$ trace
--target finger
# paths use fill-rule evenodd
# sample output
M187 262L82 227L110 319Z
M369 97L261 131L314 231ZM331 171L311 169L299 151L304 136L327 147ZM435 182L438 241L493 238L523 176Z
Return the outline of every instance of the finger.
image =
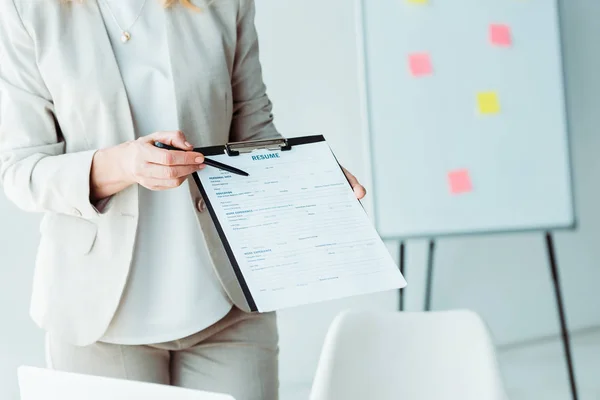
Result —
M186 177L194 172L204 169L206 165L184 165L168 166L150 163L149 163L144 166L144 170L142 173L145 178L156 180L168 181Z
M360 184L354 187L353 188L354 192L357 198L357 199L361 200L362 199L366 196L366 191L365 187Z
M366 195L366 190L358 181L356 177L347 170L346 169L342 167L343 170L357 198L360 199L364 198Z
M144 158L148 162L155 164L172 166L179 165L196 165L204 163L204 155L200 153L192 151L187 151L167 150L158 148L149 143L144 146L145 150Z
M342 169L346 177L350 184L353 188L357 185L359 185L357 178L346 169L343 166Z
M193 149L193 147L187 140L185 136L182 131L176 130L178 131L161 131L153 133L147 136L148 141L159 141L165 144L179 148L188 151Z

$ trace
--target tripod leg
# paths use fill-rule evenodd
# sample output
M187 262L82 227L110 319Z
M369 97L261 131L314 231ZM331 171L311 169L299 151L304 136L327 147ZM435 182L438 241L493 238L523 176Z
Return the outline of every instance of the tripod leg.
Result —
M404 241L400 241L399 256L399 264L400 272L404 277L405 271L405 245ZM400 289L399 292L399 309L400 311L404 311L404 289Z
M426 284L425 303L424 307L425 311L430 311L431 309L432 286L433 272L434 256L435 246L435 242L432 238L429 242L428 254L427 265L427 279Z
M578 398L576 382L570 344L570 340L562 296L559 276L554 247L553 238L550 232L546 232L546 244L555 292L555 296L559 315L562 338L563 346L566 360L571 391L573 400L577 400Z

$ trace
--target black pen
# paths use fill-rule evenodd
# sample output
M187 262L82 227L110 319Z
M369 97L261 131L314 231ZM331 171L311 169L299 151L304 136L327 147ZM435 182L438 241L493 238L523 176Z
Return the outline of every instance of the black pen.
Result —
M204 160L204 164L230 172L239 175L244 176L248 176L250 175L246 172L236 168L205 157ZM156 141L154 144L155 146L164 149L169 150L186 151L179 148L173 146L167 145L161 142Z

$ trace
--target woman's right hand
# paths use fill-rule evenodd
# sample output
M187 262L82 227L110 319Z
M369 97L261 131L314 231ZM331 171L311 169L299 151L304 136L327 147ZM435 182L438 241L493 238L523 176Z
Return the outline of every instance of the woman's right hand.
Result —
M193 147L186 139L183 133L179 131L166 131L154 133L120 145L97 151L93 159L90 180L90 201L95 202L113 195L133 184L137 183L151 190L165 190L180 186L190 174L204 168L204 157L201 153L193 152ZM153 145L157 141L186 151L166 150Z
M179 131L167 131L163 132L157 132L130 142L128 146L128 155L125 160L124 167L127 175L132 182L137 183L151 190L165 190L180 186L190 174L204 168L204 156L200 153L193 152L193 146L186 139L183 133ZM153 144L157 141L186 151L167 150L159 148Z

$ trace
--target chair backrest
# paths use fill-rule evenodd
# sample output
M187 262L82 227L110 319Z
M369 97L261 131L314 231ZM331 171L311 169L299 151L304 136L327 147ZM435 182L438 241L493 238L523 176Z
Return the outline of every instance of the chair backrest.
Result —
M366 399L387 400L450 400L507 400L505 393L494 350L486 325L475 313L468 311L453 311L418 313L346 311L335 319L326 338L311 394L311 400L362 400Z

